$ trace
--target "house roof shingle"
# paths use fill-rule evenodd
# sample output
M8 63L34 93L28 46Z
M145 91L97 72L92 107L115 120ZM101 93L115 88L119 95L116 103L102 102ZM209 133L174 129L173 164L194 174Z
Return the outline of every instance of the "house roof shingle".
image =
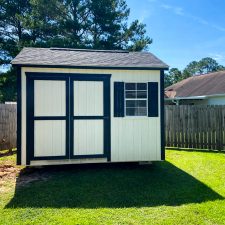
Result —
M22 51L10 62L14 65L20 65L53 66L73 66L77 67L81 66L90 67L114 67L118 68L122 67L142 68L158 68L167 69L169 65L167 65L151 53L147 52L136 52L105 50L65 49L67 48L23 48Z
M165 94L167 98L176 98L187 97L200 96L204 96L220 94L225 94L225 71L218 71L220 72L216 72L202 75L198 75L190 77L170 86L165 89Z

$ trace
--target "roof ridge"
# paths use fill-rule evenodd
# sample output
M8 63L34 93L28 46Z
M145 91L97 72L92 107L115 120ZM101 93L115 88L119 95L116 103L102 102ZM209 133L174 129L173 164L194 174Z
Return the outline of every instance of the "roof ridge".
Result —
M129 53L129 51L127 50L111 50L95 49L84 49L68 48L62 48L52 47L48 49L52 50L65 51L76 51L91 52L102 52L117 53Z

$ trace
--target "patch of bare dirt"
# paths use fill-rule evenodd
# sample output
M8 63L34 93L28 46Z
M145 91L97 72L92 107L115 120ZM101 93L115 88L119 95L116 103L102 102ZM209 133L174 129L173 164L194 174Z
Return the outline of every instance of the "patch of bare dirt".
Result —
M23 168L12 164L9 163L11 162L5 162L4 164L0 165L0 193L3 192L7 192L11 189L16 186L17 188L23 186L29 185L31 182L38 181L45 181L50 177L50 173L42 168L31 168L27 167Z
M10 179L17 177L15 176L19 173L20 169L15 167L15 166L8 164L2 164L4 165L0 165L0 179L4 179L5 178L9 179L12 178Z

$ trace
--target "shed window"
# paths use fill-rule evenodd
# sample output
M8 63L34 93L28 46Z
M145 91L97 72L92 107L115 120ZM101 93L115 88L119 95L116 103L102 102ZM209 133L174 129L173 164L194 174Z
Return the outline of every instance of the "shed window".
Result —
M147 96L148 96L147 89L147 83L125 83L125 108L126 116L147 116L147 103L148 105Z

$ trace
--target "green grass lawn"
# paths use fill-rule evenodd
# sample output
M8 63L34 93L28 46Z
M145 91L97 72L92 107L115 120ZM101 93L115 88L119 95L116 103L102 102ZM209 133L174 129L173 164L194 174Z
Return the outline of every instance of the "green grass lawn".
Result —
M0 194L0 224L120 224L221 224L225 224L225 154L200 152L192 152L170 150L166 152L166 161L153 163L153 165L144 166L140 166L136 164L120 164L84 165L49 167L27 172L23 168L18 176L16 184L13 179L5 181L2 185L7 186ZM27 177L37 176L37 173L39 178L43 177L46 179L42 179L23 185L18 185ZM0 163L15 161L15 155L0 158Z

